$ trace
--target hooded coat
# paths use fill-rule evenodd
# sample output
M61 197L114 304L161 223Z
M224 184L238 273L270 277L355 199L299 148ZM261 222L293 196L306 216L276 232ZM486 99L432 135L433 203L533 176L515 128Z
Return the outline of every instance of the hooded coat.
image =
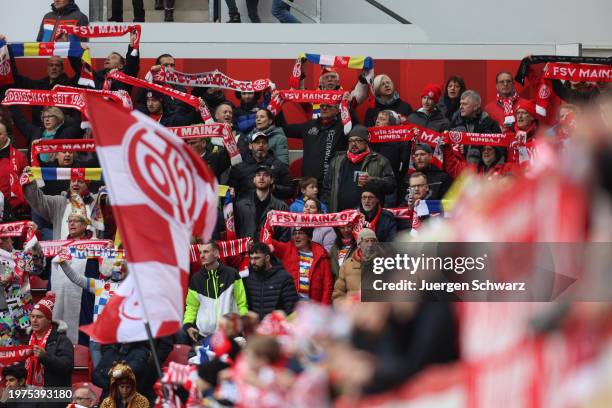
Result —
M110 387L109 396L105 398L100 407L103 408L116 408L121 400L118 389L118 385L124 380L128 380L132 386L132 392L128 398L127 408L148 408L150 405L146 397L137 392L136 385L136 378L130 367L126 364L121 364L121 363L114 366L109 374L110 380Z
M46 42L55 41L57 34L57 28L61 25L66 25L87 26L89 23L87 16L81 12L78 6L74 2L74 0L70 0L66 6L58 10L52 3L51 8L53 10L45 14L41 22L36 41L39 42Z
M47 340L45 348L45 355L39 358L44 368L44 387L70 387L72 383L71 377L74 365L74 345L66 335L67 325L62 321L53 321L51 324L51 332Z

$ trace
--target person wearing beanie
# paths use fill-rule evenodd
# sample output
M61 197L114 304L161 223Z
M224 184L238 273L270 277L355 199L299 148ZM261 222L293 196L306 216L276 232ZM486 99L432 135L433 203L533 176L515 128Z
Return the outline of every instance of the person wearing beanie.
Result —
M74 349L73 344L65 334L66 326L64 322L54 322L52 318L56 297L54 292L50 291L33 307L30 317L32 333L28 344L34 347L32 354L26 361L26 368L28 372L27 384L40 387L70 387L74 361Z
M357 239L357 248L353 253L342 265L340 269L338 278L335 283L332 297L334 305L341 303L344 299L349 298L361 291L361 284L362 268L369 266L373 258L381 254L381 249L375 233L372 229L364 228L359 233Z
M381 74L376 76L373 81L373 88L375 100L374 106L370 108L366 111L364 124L368 127L374 126L378 112L384 110L391 110L397 112L405 120L413 111L411 105L401 99L399 94L396 90L393 82L389 76L385 74Z
M348 137L349 146L348 151L339 153L331 160L328 173L324 181L320 200L326 204L330 212L336 212L351 208L355 208L359 206L362 189L365 184L370 182L378 185L384 195L395 193L396 181L389 159L369 149L369 136L368 129L360 125L354 125Z
M137 392L137 380L135 375L130 366L123 362L119 362L112 367L108 374L110 381L109 395L105 398L100 406L102 408L148 408L150 405L146 397Z
M490 117L481 107L482 102L480 94L473 90L467 90L461 96L459 111L455 113L450 124L450 130L474 133L501 133L501 129L497 122ZM467 159L468 163L477 163L480 156L480 151L478 146L467 146L462 146L464 155Z
M439 109L438 105L442 92L440 88L437 84L427 84L421 92L421 106L419 109L408 116L408 122L438 132L442 132L449 129L448 128L450 124L448 120Z
M405 192L410 184L409 179L412 173L416 171L424 174L428 181L430 193L429 199L434 200L441 200L452 184L452 178L447 172L440 169L436 166L432 164L433 154L433 150L429 145L422 143L418 143L415 147L413 155L414 170L409 172L406 176L404 183L405 188L401 190Z
M384 195L378 184L369 181L363 188L360 198L360 204L359 208L365 219L366 224L368 228L375 232L379 242L393 242L397 231L397 221L392 213L382 208L382 204L384 199Z
M184 126L192 123L192 107L186 104L178 104L176 110L172 111L166 105L164 95L153 91L148 91L146 94L146 104L144 109L140 108L141 112L147 115L152 119L166 127Z
M512 129L516 121L516 108L519 101L519 96L515 88L513 74L507 71L501 71L496 76L496 88L497 92L495 100L488 103L484 109L489 116L499 124L500 128Z
M35 182L26 183L23 187L24 194L28 203L36 213L53 225L53 240L76 239L93 239L100 233L91 223L91 216L95 211L98 197L90 192L88 181L76 178L70 181L70 190L64 194L58 196L44 195ZM66 321L68 328L68 336L73 343L78 343L88 346L89 342L86 335L78 331L78 327L92 322L93 316L94 296L73 285L67 278L60 267L56 264L51 267L51 289L55 291L58 297L58 304L54 313L54 319ZM91 278L99 278L99 265L97 259L73 259L70 263L71 267L79 274ZM31 169L27 166L23 173L30 175Z
M324 304L331 304L331 297L333 286L333 277L328 254L322 245L312 241L313 233L313 228L293 227L291 231L291 240L287 242L280 242L272 239L273 254L278 257L284 267L293 278L298 295L301 300L310 300Z

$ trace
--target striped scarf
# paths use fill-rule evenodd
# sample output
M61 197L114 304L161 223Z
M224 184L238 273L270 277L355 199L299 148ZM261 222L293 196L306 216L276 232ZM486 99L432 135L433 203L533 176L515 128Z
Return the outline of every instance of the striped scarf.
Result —
M304 61L324 66L364 70L365 75L364 75L370 84L372 83L374 75L374 61L371 57L357 56L336 56L319 54L302 53L298 57L293 69L292 74L289 80L290 87L295 89L299 88L301 79Z
M26 177L22 176L22 185L27 184L33 181L37 181L37 185L41 181L64 180L70 180L81 179L89 181L98 181L102 180L102 168L61 168L39 167L31 167L29 173L24 173Z
M82 67L78 83L80 85L94 88L95 86L93 78L91 58L89 48L83 49L80 41L70 41L68 42L41 42L19 43L10 43L9 47L14 57L56 56L63 57L77 57L82 59Z

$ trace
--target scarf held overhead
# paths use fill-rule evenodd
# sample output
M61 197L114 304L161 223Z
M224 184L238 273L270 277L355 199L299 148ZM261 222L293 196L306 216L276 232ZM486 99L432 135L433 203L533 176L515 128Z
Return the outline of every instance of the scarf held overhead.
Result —
M179 137L183 139L189 139L210 138L221 137L225 148L230 158L231 165L236 165L242 162L242 158L231 128L230 124L213 122L211 123L197 125L174 127L167 128L172 132Z
M303 68L303 63L307 62L324 66L341 68L360 69L368 72L369 76L373 77L374 61L371 57L357 56L336 56L320 54L302 53L298 57L293 69L289 83L292 88L298 88L300 84Z
M84 98L80 93L74 92L66 92L51 90L42 90L22 89L12 88L7 90L2 105L8 106L15 105L44 106L53 106L65 108L72 108L84 113L85 103Z
M260 79L252 81L244 81L236 80L217 70L208 72L196 73L186 73L162 67L161 70L154 74L153 79L157 82L163 82L169 84L193 87L217 87L242 92L259 92L269 88L275 89L275 84L268 79Z
M82 49L81 42L75 40L67 42L44 42L22 43L10 43L9 47L14 57L54 56L67 57L75 57L82 59L82 66L78 84L94 88L95 86L93 78L91 58L89 48Z
M328 91L318 90L314 91L306 90L280 90L271 100L267 108L271 112L275 115L279 114L282 108L283 102L309 103L333 105L340 104L341 118L344 128L344 133L348 134L352 128L352 124L347 101L343 97L345 91L340 90L336 91Z
M575 64L569 63L556 63L552 62L547 64L544 70L544 79L556 79L573 81L578 82L612 82L612 65Z
M0 347L0 367L5 367L26 360L30 356L34 346L28 345L23 346L10 346Z
M93 140L81 139L52 139L50 140L38 139L33 141L31 147L31 160L32 166L36 167L40 166L38 155L41 154L46 154L62 152L95 152L95 143Z
M110 99L126 108L126 109L131 110L133 109L133 104L129 93L123 90L114 91L93 89L85 88L80 88L63 85L55 85L53 90L58 91L81 93L81 94L98 95Z
M98 240L93 239L89 240L64 240L46 241L42 241L39 243L45 257L53 257L58 255L66 247L70 252L70 247L73 247L79 250L92 249L102 249L112 247L112 241L108 240Z
M191 106L200 113L202 119L206 124L214 121L205 103L195 96L179 91L169 87L153 83L127 75L120 71L116 71L107 75L107 80L105 83L105 89L110 86L109 80L113 79L126 84L147 89L161 93L170 97L175 98Z
M61 25L57 31L65 33L81 38L97 38L120 37L132 32L136 33L136 37L131 55L136 57L138 54L139 44L141 36L142 26L137 24L133 25L100 24L98 25L80 26L72 25Z
M521 62L515 78L515 80L524 86L524 81L527 76L530 66L536 64L556 62L561 62L577 64L591 64L612 65L612 57L586 57L568 56L546 55L533 55L525 58Z

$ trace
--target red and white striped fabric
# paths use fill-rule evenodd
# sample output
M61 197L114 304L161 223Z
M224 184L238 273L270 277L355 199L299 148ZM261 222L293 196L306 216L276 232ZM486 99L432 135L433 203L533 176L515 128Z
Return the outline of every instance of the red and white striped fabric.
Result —
M147 336L143 326L147 318L154 338L173 334L181 327L189 270L189 248L192 235L200 236L206 241L210 238L215 224L217 199L215 177L205 164L185 143L159 124L139 112L127 112L122 108L99 97L87 95L87 106L95 137L97 154L104 170L114 215L124 243L129 270L129 274L93 325L81 328L99 343L129 342L146 340Z

